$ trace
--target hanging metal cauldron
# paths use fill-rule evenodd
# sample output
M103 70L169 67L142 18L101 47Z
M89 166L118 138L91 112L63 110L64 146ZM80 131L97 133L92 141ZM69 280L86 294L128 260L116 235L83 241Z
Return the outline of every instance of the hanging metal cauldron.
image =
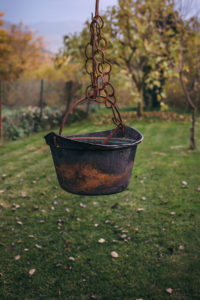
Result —
M59 183L62 188L69 192L82 195L96 195L111 194L121 192L126 189L129 183L133 166L137 145L142 141L143 137L141 133L137 130L126 126L123 122L118 108L116 104L115 90L110 82L110 74L112 67L105 57L104 51L107 47L107 40L100 34L104 24L103 20L99 15L99 0L96 0L96 7L95 14L90 25L91 40L86 46L85 54L86 56L86 71L91 77L91 84L87 87L85 97L75 102L63 119L60 129L59 134L53 132L48 134L45 138L47 143L50 147ZM62 136L62 131L65 123L69 115L77 105L85 100L90 101L94 101L100 103L104 103L106 107L112 109L113 114L113 118L116 128L112 130L98 132L80 135L67 136Z

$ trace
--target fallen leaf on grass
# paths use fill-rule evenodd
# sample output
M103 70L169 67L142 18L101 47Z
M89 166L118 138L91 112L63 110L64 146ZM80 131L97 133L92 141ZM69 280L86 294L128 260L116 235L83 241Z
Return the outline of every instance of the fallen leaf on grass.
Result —
M185 249L184 245L180 245L179 248L179 250L184 250Z
M39 249L43 248L42 247L41 245L35 244L35 247Z
M73 257L69 257L69 260L74 261L75 261L75 258Z
M80 206L83 208L87 208L87 205L82 203L80 203Z
M140 212L144 210L144 208L139 208L138 207L137 212Z
M68 208L67 208L64 210L68 213L70 213L70 209Z
M100 243L104 243L105 241L105 239L101 238L97 241Z
M29 238L34 238L34 235L28 235Z
M169 213L172 215L173 215L177 214L174 212Z
M95 206L99 204L98 202L93 202L93 206L94 204Z
M197 190L198 191L200 192L200 187L198 187Z
M17 221L17 224L22 225L24 224L20 221Z
M123 239L124 239L128 236L126 234L122 234L121 237Z
M57 266L55 267L61 267L63 265L59 263L55 265Z
M100 225L98 224L94 224L94 227L98 227Z
M31 276L35 273L36 269L30 269L29 272L30 277Z
M28 197L27 196L26 192L21 192L21 197L26 198L24 197Z
M144 201L146 200L146 197L144 196L140 199Z
M20 257L22 256L18 255L14 257L16 258L15 259L16 261L20 259Z
M138 233L139 232L139 228L137 226L134 230L135 233Z
M168 294L172 294L173 290L174 289L168 288L167 287L166 291Z
M117 252L113 251L112 250L111 255L113 258L118 258L119 256Z
M0 193L4 193L6 191L4 190L0 190Z
M58 221L57 222L61 224L64 223L64 219L58 219Z
M186 181L182 181L182 185L186 186L188 183Z
M13 205L16 209L20 208L20 205L15 203L13 203Z

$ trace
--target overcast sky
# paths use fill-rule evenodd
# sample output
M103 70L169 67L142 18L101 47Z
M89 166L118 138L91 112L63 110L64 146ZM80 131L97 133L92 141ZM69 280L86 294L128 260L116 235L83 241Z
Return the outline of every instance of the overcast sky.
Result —
M49 51L55 52L63 45L63 35L70 33L79 32L82 30L84 22L91 17L91 12L95 12L95 0L0 0L0 11L4 11L5 15L4 20L13 23L18 23L21 21L26 25L30 26L31 30L36 31L44 37L47 46L46 47ZM100 0L100 12L104 12L107 6L110 6L118 3L118 0ZM200 10L200 0L182 0L186 3L193 1L193 6L192 11L195 13Z
M0 11L5 12L5 20L15 23L22 21L26 24L41 22L53 22L63 21L74 20L83 22L91 16L91 12L94 11L95 5L95 0L0 0ZM103 11L107 8L106 7L117 3L117 0L100 0L100 10ZM193 11L196 11L200 9L200 0L193 0ZM188 3L192 0L184 0L185 3Z
M73 20L84 21L90 17L92 12L94 12L95 8L95 0L0 0L0 11L5 12L5 20L9 21L13 23L18 23L19 21L23 21L23 23L27 24L46 21L47 22L53 21L56 22L60 21ZM105 10L107 6L112 5L117 3L117 0L100 0L100 10Z

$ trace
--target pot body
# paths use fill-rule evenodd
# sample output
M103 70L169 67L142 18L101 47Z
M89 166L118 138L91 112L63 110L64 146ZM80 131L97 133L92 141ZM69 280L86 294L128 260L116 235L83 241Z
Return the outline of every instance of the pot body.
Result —
M124 191L127 187L129 183L136 153L137 145L141 140L136 142L129 138L128 142L121 143L119 138L112 143L107 145L103 145L92 142L91 138L97 138L100 136L106 136L106 131L92 134L67 137L62 137L53 133L51 133L45 137L50 147L53 159L58 180L61 187L65 190L71 193L83 195L101 195L117 193ZM91 139L83 141L84 138ZM107 134L111 132L108 130Z

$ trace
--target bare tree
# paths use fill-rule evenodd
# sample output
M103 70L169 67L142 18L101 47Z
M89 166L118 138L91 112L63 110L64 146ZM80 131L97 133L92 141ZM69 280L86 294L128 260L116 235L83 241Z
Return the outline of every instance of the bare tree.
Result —
M179 0L174 4L176 11L175 18L175 22L177 27L179 31L178 48L178 54L179 60L176 64L174 58L171 54L172 53L168 47L166 48L168 56L173 66L178 74L181 86L183 90L185 96L189 105L192 110L192 124L190 130L190 144L189 148L193 150L195 147L195 133L196 111L196 106L193 97L195 90L200 85L199 78L200 69L199 60L199 50L198 43L193 42L195 56L194 65L195 70L194 75L193 84L187 84L184 77L187 51L189 51L188 46L187 39L189 35L193 32L194 35L194 31L197 35L199 33L198 29L199 23L197 19L198 11L195 11L196 8L194 0L189 0L185 1ZM193 27L191 24L192 21Z

